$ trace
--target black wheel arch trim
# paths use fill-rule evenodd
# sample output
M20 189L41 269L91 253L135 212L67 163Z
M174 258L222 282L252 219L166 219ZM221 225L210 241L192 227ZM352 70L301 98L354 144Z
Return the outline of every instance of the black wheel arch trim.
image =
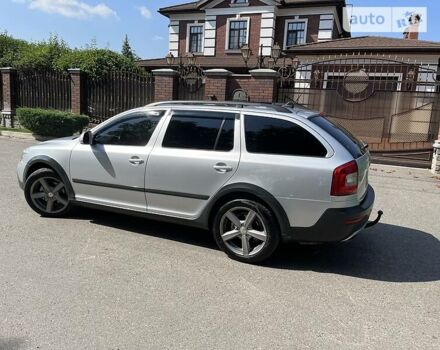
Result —
M209 228L210 223L209 221L214 207L223 197L236 193L246 193L255 196L268 205L270 210L274 213L279 224L282 236L288 235L290 228L289 220L285 211L276 198L266 190L256 185L245 183L235 183L223 187L217 194L212 197L198 220L204 227Z
M71 183L67 174L61 165L57 161L52 158L48 156L35 156L29 160L25 167L24 172L24 184L27 180L30 175L31 175L30 170L34 164L42 164L46 165L51 168L60 176L66 187L69 195L69 199L75 199L75 194Z

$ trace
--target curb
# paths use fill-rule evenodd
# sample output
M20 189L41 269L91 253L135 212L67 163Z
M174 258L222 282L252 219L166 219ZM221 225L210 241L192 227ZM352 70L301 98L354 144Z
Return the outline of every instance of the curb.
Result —
M46 141L54 139L53 137L48 137L37 135L31 134L33 133L14 132L10 131L0 130L0 136L11 138L24 140L41 141Z

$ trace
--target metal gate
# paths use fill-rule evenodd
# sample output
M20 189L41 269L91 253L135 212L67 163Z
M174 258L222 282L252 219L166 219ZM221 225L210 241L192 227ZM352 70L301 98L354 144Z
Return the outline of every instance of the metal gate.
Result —
M369 144L373 157L377 161L394 164L429 167L432 155L432 145L438 134L440 117L440 81L437 66L398 60L389 57L357 54L359 55L340 56L298 65L286 75L286 68L280 69L281 77L278 92L278 102L287 102L292 101L311 109L323 112L331 119L335 121Z
M177 98L178 100L187 101L195 101L204 100L205 96L205 85L204 81L201 81L200 84L189 85L185 82L183 80L179 80L178 85L177 94Z

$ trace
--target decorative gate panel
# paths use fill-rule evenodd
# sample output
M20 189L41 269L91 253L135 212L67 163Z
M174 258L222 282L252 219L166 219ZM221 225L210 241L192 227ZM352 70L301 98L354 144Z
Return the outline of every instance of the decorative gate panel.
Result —
M178 94L177 99L179 100L190 101L195 101L204 100L205 90L205 84L201 83L197 85L187 85L184 81L180 80L179 79L178 90Z
M323 112L331 119L337 122L369 144L374 157L381 161L418 166L428 166L433 142L438 135L440 116L440 81L436 66L432 66L400 61L378 56L355 55L338 57L299 65L286 74L286 69L280 71L282 76L278 92L278 102L293 102L311 109Z

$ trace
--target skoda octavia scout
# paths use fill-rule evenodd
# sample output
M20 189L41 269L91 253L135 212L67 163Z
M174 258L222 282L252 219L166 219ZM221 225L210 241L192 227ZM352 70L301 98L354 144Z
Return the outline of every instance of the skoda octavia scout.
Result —
M18 166L18 179L30 207L45 218L66 216L74 205L91 206L211 230L220 249L232 258L243 262L256 263L268 258L282 241L317 243L347 241L374 222L368 222L376 195L368 182L370 159L368 147L342 128L320 114L295 107L246 103L184 102L175 101L157 103L123 113L110 119L78 137L73 137L44 142L26 149Z

